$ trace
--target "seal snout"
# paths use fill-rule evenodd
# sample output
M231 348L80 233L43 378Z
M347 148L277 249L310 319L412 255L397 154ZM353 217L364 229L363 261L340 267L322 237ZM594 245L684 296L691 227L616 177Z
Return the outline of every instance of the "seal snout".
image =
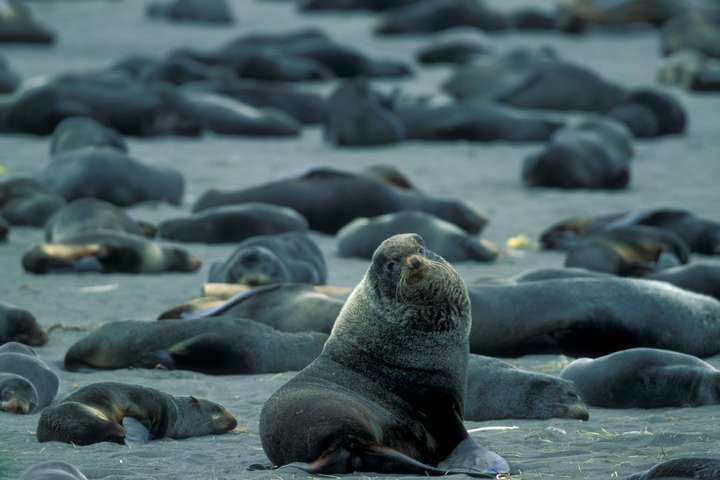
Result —
M415 271L422 269L426 264L425 260L419 255L411 255L406 258L405 263L410 270Z

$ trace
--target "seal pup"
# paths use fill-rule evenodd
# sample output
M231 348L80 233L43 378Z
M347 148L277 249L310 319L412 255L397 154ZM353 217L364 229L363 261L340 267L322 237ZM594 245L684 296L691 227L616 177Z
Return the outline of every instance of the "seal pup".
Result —
M209 190L203 194L193 207L194 212L217 206L257 202L268 203L293 208L307 219L311 229L324 233L333 234L354 219L360 217L373 217L387 213L411 210L422 211L433 214L458 226L469 233L479 233L489 221L480 212L464 203L454 200L433 197L413 190L396 188L372 176L327 168L315 168L302 175L234 191Z
M138 273L191 272L198 270L202 264L198 259L182 248L158 244L139 236L111 230L94 230L73 235L57 243L46 243L34 247L25 253L22 259L23 268L28 272L38 274L69 272L94 272L111 273L115 272Z
M59 386L59 380L56 374L42 361L34 355L17 352L2 352L0 356L0 410L8 411L25 414L32 413L49 405L56 396Z
M154 2L148 5L146 11L147 18L155 19L159 18L174 21L205 23L216 25L231 25L235 23L235 19L231 9L226 0L173 0L165 2Z
M106 201L94 198L82 198L69 203L50 218L45 226L45 242L61 242L76 235L100 230L124 232L129 234L153 237L155 232L155 227L144 222L135 221L127 215L125 211Z
M720 372L710 364L690 355L671 351L647 348L636 348L617 352L595 359L581 358L574 361L564 368L559 377L575 382L585 401L590 405L606 408L638 408L693 407L720 403Z
M455 65L469 63L477 57L489 54L491 51L488 46L472 39L457 38L439 42L433 42L425 46L416 52L415 57L418 62L426 65L443 64Z
M684 479L691 480L715 480L720 478L720 459L702 458L678 458L661 463L644 472L625 477L624 480L680 480Z
M428 248L449 261L458 261L471 260L483 262L488 262L496 259L499 251L489 242L470 235L455 225L424 212L407 211L383 215L371 219L365 218L356 219L341 229L338 233L338 253L344 257L372 258L373 253L383 240L397 234L409 232L419 234L424 240Z
M253 236L278 234L296 231L308 231L308 223L299 213L290 208L267 204L257 203L248 203L242 205L212 208L189 216L167 220L161 223L159 227L160 238L182 242L223 243L241 242Z
M108 147L117 149L121 151L128 151L128 147L124 139L119 133L112 129L104 126L93 119L88 117L69 117L59 123L52 135L50 146L50 155L56 155L62 153L87 147Z
M166 437L174 439L182 439L191 437L225 433L237 427L236 419L222 406L211 401L192 397L177 397L151 388L112 382L102 382L86 386L74 392L58 403L42 411L37 428L37 438L39 442L60 441L82 446L102 442L129 443L135 438L156 439Z
M103 147L74 150L53 156L43 171L39 174L39 178L68 201L85 197L99 198L121 207L127 207L143 201L166 201L176 205L181 202L185 183L182 174L177 170L160 168L144 164L122 152L114 148Z
M51 216L63 207L66 203L65 199L43 183L37 180L23 177L19 177L0 183L0 214L10 225L43 227Z
M248 319L224 318L168 322L111 322L90 333L69 348L64 359L65 368L72 371L82 371L90 369L151 368L160 366L169 369L191 370L211 374L259 374L301 370L319 355L328 335L315 332L286 333Z
M6 303L0 301L0 345L10 342L16 342L32 346L41 346L46 344L48 340L48 335L40 326L33 315L27 311Z
M535 419L566 418L584 420L589 420L589 413L578 389L573 382L550 375L520 369L498 359L471 354L468 363L468 376L464 414L465 420L476 421L483 421L495 419Z
M20 480L87 480L87 477L75 466L65 462L59 461L52 461L34 465L24 472Z
M468 337L470 326L470 303L463 280L447 262L424 247L421 236L410 234L393 236L379 246L366 274L343 307L321 355L311 364L272 395L263 407L260 418L260 434L263 448L273 464L296 467L311 473L347 473L358 471L444 475L450 473L469 473L490 476L510 471L507 462L496 454L476 444L463 426L464 394L467 379Z
M327 266L322 252L315 242L305 233L291 232L281 234L256 236L243 241L226 261L212 263L207 281L219 283L239 283L251 285L260 285L278 283L298 283L325 284L327 279Z

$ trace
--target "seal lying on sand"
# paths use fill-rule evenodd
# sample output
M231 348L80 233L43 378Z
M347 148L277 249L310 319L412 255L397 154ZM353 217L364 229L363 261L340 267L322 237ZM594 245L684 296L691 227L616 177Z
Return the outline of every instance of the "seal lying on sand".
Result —
M344 257L372 258L373 253L383 240L393 235L410 232L419 234L424 240L430 249L449 261L457 261L470 260L485 262L491 261L497 258L498 250L489 242L470 235L455 225L423 212L408 211L388 214L370 219L366 218L360 218L353 221L341 229L338 233L338 253Z
M158 365L170 369L189 370L212 374L259 374L301 370L319 355L327 336L316 332L285 333L251 320L230 318L214 318L188 321L166 322L149 322L129 321L108 323L84 337L69 348L64 359L65 368L69 370L136 368L154 368Z
M68 204L51 217L45 225L45 241L50 242L59 242L80 234L101 230L123 232L134 235L145 236L154 236L155 227L146 223L133 220L121 209L110 203L94 198L81 198Z
M294 231L308 231L308 223L300 214L290 208L267 204L257 203L248 203L242 205L213 208L200 212L191 216L167 220L161 223L159 227L160 236L165 239L182 242L225 243L241 242L253 236L279 234Z
M678 458L658 464L646 471L626 477L624 480L680 480L684 479L691 480L715 480L720 477L720 459L700 458Z
M32 413L49 405L56 396L59 386L59 380L56 374L42 361L34 353L30 354L19 352L8 352L0 349L0 410L25 414Z
M637 348L617 352L597 359L582 358L576 360L562 370L560 377L575 382L585 401L590 405L607 408L652 408L698 406L720 403L720 372L710 364L690 355L664 350L644 348Z
M691 252L709 255L720 254L720 222L700 218L685 210L671 209L652 209L625 212L585 218L570 218L557 223L547 228L540 236L540 242L543 248L550 249L567 250L576 244L579 238L601 231L625 226L640 225L658 228L672 232L686 243Z
M260 419L260 435L264 450L274 464L296 467L311 473L348 473L354 471L427 474L468 473L492 476L510 471L504 459L475 443L463 426L464 397L470 323L470 302L462 279L442 258L425 249L419 236L410 234L391 237L377 249L369 269L344 306L320 357L272 395L263 408Z
M582 239L566 253L565 266L582 268L625 276L636 276L640 277L682 264L688 264L690 252L684 241L669 231L638 225L631 225L597 232Z
M43 183L33 179L20 177L0 183L0 215L11 225L43 227L51 216L65 205L65 199Z
M387 213L411 210L423 211L455 224L470 233L479 233L488 221L474 209L459 201L432 197L412 190L395 188L372 176L346 172L328 168L316 168L301 176L268 183L236 191L209 190L203 194L193 207L195 212L218 206L257 202L268 203L293 208L307 219L311 229L333 235L346 224L358 217L373 217Z
M56 155L62 153L87 147L108 147L117 149L123 151L128 151L127 144L121 135L114 130L104 126L92 118L84 117L70 117L59 123L52 135L50 146L50 155Z
M86 476L74 466L65 462L57 461L46 462L33 466L24 472L20 480L87 480Z
M40 327L35 318L31 313L27 311L6 303L0 302L0 345L10 342L17 342L28 345L35 346L45 345L48 340L47 333Z
M263 235L250 238L242 242L229 258L223 262L216 262L210 266L209 282L224 283L241 283L251 285L258 285L280 283L296 283L325 284L327 279L327 266L322 252L313 240L305 233L290 232L276 235Z
M70 236L57 243L46 243L34 247L25 253L22 259L23 268L28 272L39 274L58 272L78 272L89 271L109 273L114 272L137 273L193 272L201 268L201 261L185 250L177 247L161 245L139 236L111 230L95 230Z
M172 21L194 22L218 25L230 25L236 22L231 9L225 0L172 0L168 2L154 2L147 6L146 13L149 18L160 18Z
M634 347L660 348L705 357L720 354L720 302L710 297L692 293L662 282L637 279L612 277L608 278L572 278L529 282L507 285L473 284L469 290L472 303L473 327L470 336L470 349L474 353L496 356L512 356L533 353L562 353L574 356L599 356Z
M42 412L37 428L37 438L39 442L60 441L82 446L102 442L129 443L137 438L149 440L167 437L175 439L182 439L197 436L225 433L235 428L237 423L234 417L220 405L210 401L191 397L175 397L151 388L110 382L90 384L74 392L57 404L47 408Z
M19 43L42 44L51 44L55 42L56 34L44 26L38 23L33 19L29 9L25 5L24 3L17 0L4 0L0 5L0 43Z

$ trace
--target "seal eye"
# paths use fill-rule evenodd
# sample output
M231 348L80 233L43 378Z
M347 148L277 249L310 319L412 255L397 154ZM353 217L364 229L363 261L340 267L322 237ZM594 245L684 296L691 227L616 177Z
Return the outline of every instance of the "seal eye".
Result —
M418 250L418 254L425 257L426 251L424 247L420 247Z
M390 261L385 264L385 271L391 274L395 272L396 268L396 264L394 261Z

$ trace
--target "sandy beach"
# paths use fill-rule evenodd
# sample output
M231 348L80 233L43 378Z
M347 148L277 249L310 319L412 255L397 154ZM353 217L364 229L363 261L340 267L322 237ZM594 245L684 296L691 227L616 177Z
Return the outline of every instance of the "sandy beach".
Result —
M305 128L300 138L270 140L206 135L199 139L165 138L148 140L128 139L132 155L146 163L177 167L187 179L183 206L148 204L129 209L131 216L153 222L188 213L193 202L208 188L239 188L295 174L313 166L329 166L355 171L380 163L397 166L428 194L462 199L485 212L491 221L482 235L501 247L509 237L524 234L533 239L548 225L570 216L587 216L639 208L669 207L686 209L700 216L720 222L720 96L692 94L673 89L689 113L689 129L684 135L637 142L630 189L616 192L525 189L520 180L522 159L541 144L405 142L391 147L341 150L323 143L321 128ZM53 326L48 344L36 351L61 377L59 399L80 386L101 381L133 382L178 395L195 395L221 403L237 417L241 431L180 441L162 440L131 448L109 443L80 447L58 443L39 444L33 435L39 415L0 414L0 479L15 478L29 466L48 460L64 460L79 467L89 479L204 479L305 478L294 472L249 472L247 466L267 462L258 434L258 417L264 401L292 375L210 376L191 372L129 369L85 374L64 371L61 362L68 347L100 324L121 320L154 321L162 311L199 295L211 262L225 258L235 247L186 244L187 249L204 261L203 269L193 274L134 275L100 274L34 276L24 272L19 259L30 246L43 241L41 229L13 228L7 244L0 244L0 299L31 311L45 328ZM280 32L307 26L319 26L335 39L355 46L372 55L412 62L415 51L436 37L380 38L371 33L377 17L366 13L301 15L286 1L236 0L232 2L239 23L233 27L205 27L149 21L144 17L145 0L29 2L37 18L60 33L55 47L1 46L0 51L26 82L37 76L104 67L131 54L161 55L179 46L212 47L239 35L257 31ZM473 433L479 441L504 456L523 479L612 479L644 470L658 462L682 456L718 456L720 405L693 409L615 410L592 408L590 422L568 420L467 422L467 428L501 425L518 429ZM626 86L653 85L659 58L657 31L636 28L629 32L596 32L577 38L548 33L508 33L488 35L467 31L498 52L526 45L552 45L563 58L579 62ZM48 162L49 138L4 134L0 138L1 179L34 174ZM481 277L504 277L537 268L562 266L563 254L528 250L520 256L504 256L492 264L466 262L454 265L468 282ZM334 237L312 233L328 260L329 284L352 287L361 279L368 262L339 258ZM418 93L434 93L451 72L446 68L424 68L414 63L415 77L377 85ZM561 356L531 356L509 360L520 367L557 374L571 359ZM720 259L694 254L692 261L720 264ZM494 0L505 7L530 2ZM720 368L720 355L708 360ZM377 475L355 474L358 478L373 478Z

